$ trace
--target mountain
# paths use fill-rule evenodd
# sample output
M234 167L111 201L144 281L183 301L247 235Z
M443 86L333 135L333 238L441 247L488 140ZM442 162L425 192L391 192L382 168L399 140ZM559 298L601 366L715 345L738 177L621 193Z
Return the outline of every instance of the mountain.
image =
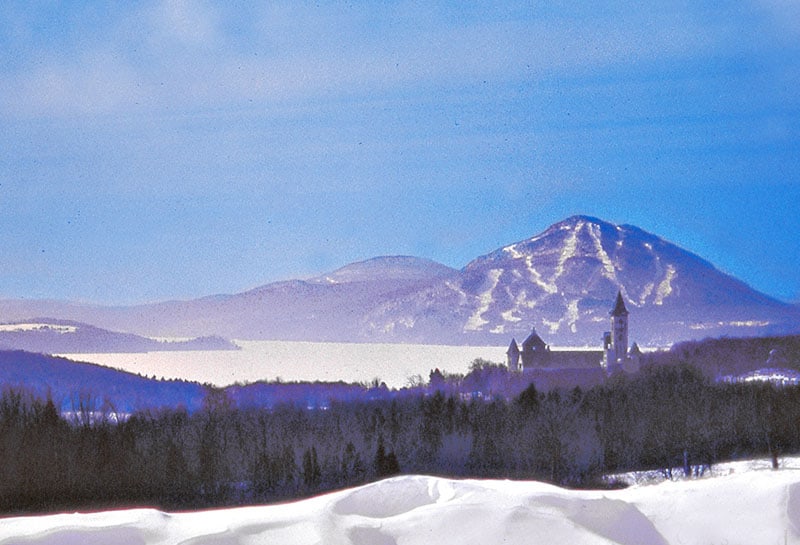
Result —
M188 350L237 350L237 346L221 337L210 336L178 341L161 341L128 333L120 333L73 321L43 318L0 325L0 350L22 350L49 354L133 352Z
M501 248L470 262L457 277L430 286L424 290L375 309L367 319L375 331L398 332L406 324L443 335L458 328L464 335L481 341L508 341L512 337L525 337L534 326L549 343L564 345L598 345L604 330L608 330L608 319L617 291L621 292L630 313L631 339L645 344L666 345L676 340L721 335L756 335L784 333L800 329L800 315L796 308L757 292L740 281L723 273L701 258L635 226L613 224L588 216L574 216L556 224L536 236Z
M315 278L271 283L242 293L129 307L97 307L62 303L9 301L0 303L0 319L18 319L34 311L90 323L100 327L152 336L176 336L221 335L226 338L358 342L404 342L450 344L507 344L512 337L525 338L534 326L547 343L568 346L597 346L608 325L608 313L619 290L630 313L630 339L642 345L668 345L675 341L724 335L737 336L776 335L800 331L800 308L763 295L697 256L635 226L613 224L587 216L575 216L555 224L534 237L511 244L475 259L458 271L432 261L406 256L382 257L354 263Z
M53 302L31 302L9 301L0 302L0 319L20 319L33 312L52 312L59 317L88 322L105 328L150 336L179 337L202 335L220 335L227 338L327 341L367 341L360 322L365 312L377 305L418 291L424 287L458 274L456 270L426 259L404 256L386 256L351 264L316 278L275 282L239 294L211 296L187 301L173 301L128 307L100 307Z

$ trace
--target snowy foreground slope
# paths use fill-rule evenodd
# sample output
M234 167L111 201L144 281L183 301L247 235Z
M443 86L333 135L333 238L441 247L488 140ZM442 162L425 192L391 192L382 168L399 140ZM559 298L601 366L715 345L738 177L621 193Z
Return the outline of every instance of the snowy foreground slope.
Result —
M571 491L536 482L480 481L459 481L417 476L404 476L291 504L175 514L144 509L88 514L70 514L0 520L0 544L71 545L158 544L229 545L268 544L296 545L305 544L401 545L406 544L621 544L630 545L695 544L800 545L800 470L786 469L777 471L753 471L720 477L635 487L616 491Z

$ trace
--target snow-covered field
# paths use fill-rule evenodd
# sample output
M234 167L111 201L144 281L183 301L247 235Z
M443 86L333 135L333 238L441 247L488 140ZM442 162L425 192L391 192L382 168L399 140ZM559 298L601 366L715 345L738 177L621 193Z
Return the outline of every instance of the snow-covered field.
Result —
M700 472L702 478L720 477L754 471L771 470L773 461L765 458L759 459L728 462L716 464ZM608 475L606 480L610 482L617 481L624 483L629 486L655 484L668 479L661 470L650 470ZM789 457L782 457L778 459L780 469L797 471L800 475L800 456L791 456ZM672 468L671 480L676 481L697 479L698 467L692 466L693 476L686 477L680 467Z
M506 347L487 347L386 344L327 343L272 341L236 341L242 351L195 351L97 354L64 354L70 359L90 362L149 376L184 379L224 386L239 382L252 382L280 377L284 380L366 382L378 377L390 387L403 387L411 376L418 375L427 380L429 372L436 368L453 373L466 373L473 359L481 358L496 362L505 362Z
M666 545L781 545L800 544L800 471L795 469L734 471L724 476L637 486L617 491L574 491L536 482L452 480L420 476L404 476L299 502L280 505L173 514L147 509L139 509L87 514L66 514L0 520L0 544L42 545L187 544L197 545L308 544L397 545L428 544L473 544Z

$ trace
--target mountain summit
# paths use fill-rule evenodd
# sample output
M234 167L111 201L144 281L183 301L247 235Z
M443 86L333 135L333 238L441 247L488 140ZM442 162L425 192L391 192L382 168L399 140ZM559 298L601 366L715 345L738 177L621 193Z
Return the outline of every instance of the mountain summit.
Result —
M503 247L471 261L459 271L429 260L405 256L379 257L345 266L316 278L273 283L238 294L123 308L86 307L61 303L50 309L35 301L35 313L73 319L111 329L147 335L172 336L220 335L234 339L255 339L366 342L399 342L506 345L512 337L523 338L535 327L549 344L568 346L598 346L619 292L630 315L630 339L644 345L668 345L675 341L721 335L744 336L787 333L800 331L800 309L759 293L696 255L635 226L614 224L588 216L573 216L530 238ZM25 303L0 305L0 319L24 319Z
M310 282L328 284L334 284L356 282L430 281L455 274L456 270L431 260L409 256L381 256L347 265L327 274L311 279Z

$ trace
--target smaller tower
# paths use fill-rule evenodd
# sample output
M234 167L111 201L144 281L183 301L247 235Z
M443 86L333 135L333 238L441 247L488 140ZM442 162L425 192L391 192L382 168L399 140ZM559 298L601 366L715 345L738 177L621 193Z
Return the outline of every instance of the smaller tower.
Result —
M516 372L520 371L519 361L520 359L520 351L516 341L513 337L507 351L507 361L508 367L510 372Z
M607 363L611 359L610 352L612 349L612 341L611 332L607 331L603 335L603 352L604 362Z
M623 369L626 373L631 374L639 372L640 368L640 363L642 354L641 350L636 342L634 342L631 347L626 360L623 364Z
M629 356L631 359L635 359L637 360L641 357L642 353L640 348L638 345L638 343L634 342L631 347L630 351L629 352Z

